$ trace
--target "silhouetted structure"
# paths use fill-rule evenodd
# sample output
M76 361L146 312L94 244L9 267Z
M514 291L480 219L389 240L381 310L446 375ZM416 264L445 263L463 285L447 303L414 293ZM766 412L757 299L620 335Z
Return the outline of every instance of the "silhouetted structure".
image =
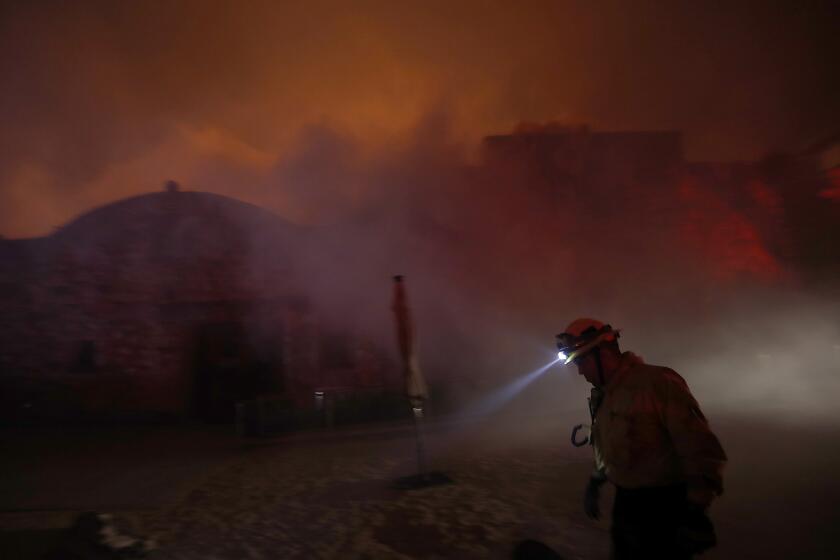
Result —
M291 256L311 249L312 234L254 206L215 194L181 191L170 182L164 192L133 197L93 210L42 239L0 240L0 375L4 417L87 418L171 416L196 416L213 421L233 420L234 403L272 394L295 408L316 407L314 391L326 387L345 392L383 387L383 358L373 345L346 332L331 332L322 325L303 291Z
M679 131L591 131L587 126L523 125L511 134L488 136L484 142L485 164L499 173L507 172L526 179L524 187L545 198L546 202L571 207L577 216L602 216L603 226L631 208L639 227L659 224L662 231L679 231L684 245L707 258L720 277L741 274L778 280L789 270L795 270L808 281L823 282L840 276L840 245L834 241L840 236L840 194L837 169L824 169L821 157L837 144L836 135L796 155L773 154L756 162L686 162Z

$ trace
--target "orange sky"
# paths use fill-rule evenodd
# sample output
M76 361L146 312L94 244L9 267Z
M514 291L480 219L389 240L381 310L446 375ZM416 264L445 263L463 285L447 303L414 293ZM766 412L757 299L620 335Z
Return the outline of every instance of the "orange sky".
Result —
M271 171L292 155L313 130L332 130L352 161L370 160L434 127L437 138L468 147L484 134L508 131L521 121L585 123L608 129L684 129L688 154L692 158L750 158L772 149L796 149L833 131L840 119L836 73L830 53L838 53L830 2L735 2L725 8L696 2L298 2L190 2L11 2L0 11L0 211L0 234L9 237L43 235L89 208L129 195L159 189L165 179L175 178L191 189L211 190L263 204L293 219L301 213L287 183L265 185ZM364 190L364 184L341 188Z

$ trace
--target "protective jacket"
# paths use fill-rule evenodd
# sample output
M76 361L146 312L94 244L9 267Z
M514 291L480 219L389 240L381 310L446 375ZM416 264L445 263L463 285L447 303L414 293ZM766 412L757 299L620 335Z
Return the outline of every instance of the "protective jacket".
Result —
M593 428L596 468L616 485L625 488L653 487L684 484L691 488L711 490L716 494L723 493L722 470L727 458L717 438L710 429L708 423L682 377L671 369L646 364L633 353L625 352L622 356L619 368L605 388L603 400L598 408Z

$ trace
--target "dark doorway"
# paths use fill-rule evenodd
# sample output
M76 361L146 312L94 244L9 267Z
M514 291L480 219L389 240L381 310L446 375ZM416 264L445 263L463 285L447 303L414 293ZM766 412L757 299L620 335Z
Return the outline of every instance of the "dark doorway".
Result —
M255 399L259 395L274 393L282 390L282 358L279 343L281 336L256 336L240 323L226 323L203 325L198 329L195 348L195 407L197 415L204 421L216 423L234 422L236 403Z

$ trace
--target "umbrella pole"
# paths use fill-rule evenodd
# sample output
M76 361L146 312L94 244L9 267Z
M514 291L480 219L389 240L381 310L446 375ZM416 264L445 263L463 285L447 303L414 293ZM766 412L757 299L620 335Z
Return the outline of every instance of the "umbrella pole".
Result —
M425 478L427 475L422 425L423 415L423 408L412 405L416 437L417 456L418 466L418 474L421 478Z
M412 347L412 332L410 316L403 283L403 276L393 276L394 284L394 298L392 308L395 313L399 348L403 363L408 401L412 409L415 429L418 471L416 475L401 477L394 482L398 489L416 489L434 485L452 483L452 479L443 473L437 472L431 472L427 470L423 432L423 406L427 393L423 379L413 360Z

